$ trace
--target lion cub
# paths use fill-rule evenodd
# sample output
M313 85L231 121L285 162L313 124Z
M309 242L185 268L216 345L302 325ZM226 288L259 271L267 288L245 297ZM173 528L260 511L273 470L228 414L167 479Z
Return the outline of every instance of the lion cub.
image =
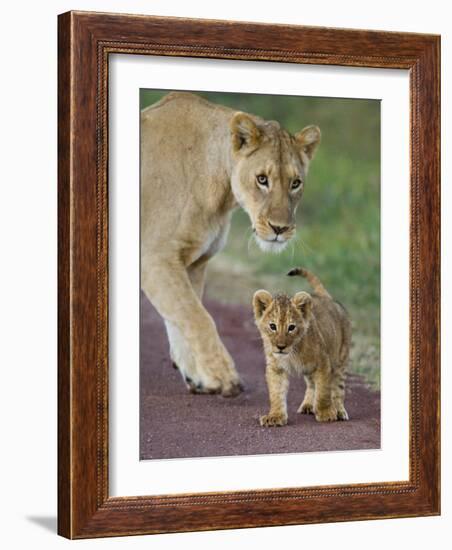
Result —
M343 306L332 299L317 277L305 269L297 268L289 271L288 276L301 275L307 279L315 293L298 292L291 298L284 294L272 295L264 290L257 290L253 298L253 306L256 323L262 337L266 359L266 380L269 392L270 410L268 414L260 417L261 426L282 426L288 422L286 397L289 385L289 373L294 370L303 374L307 385L305 396L297 412L305 414L314 413L317 421L348 420L348 414L344 406L345 384L345 373L351 341L351 324L347 313Z

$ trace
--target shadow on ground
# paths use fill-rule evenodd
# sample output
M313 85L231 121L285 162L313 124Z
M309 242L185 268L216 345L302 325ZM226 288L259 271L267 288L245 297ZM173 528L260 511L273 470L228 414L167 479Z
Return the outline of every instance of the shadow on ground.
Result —
M351 374L348 378L346 392L346 405L350 418L349 422L317 423L312 416L298 415L296 411L304 395L304 381L300 378L292 377L288 400L289 424L281 428L261 428L258 422L259 416L267 412L268 400L264 374L264 359L260 338L253 322L251 308L240 305L225 305L211 300L206 302L206 306L214 318L223 341L233 357L246 389L240 396L233 398L205 395L192 395L187 392L178 371L172 368L169 357L167 340L163 322L146 297L142 294L140 389L140 459L180 458L185 457L249 455L316 451L380 449L380 394L369 389L361 377Z

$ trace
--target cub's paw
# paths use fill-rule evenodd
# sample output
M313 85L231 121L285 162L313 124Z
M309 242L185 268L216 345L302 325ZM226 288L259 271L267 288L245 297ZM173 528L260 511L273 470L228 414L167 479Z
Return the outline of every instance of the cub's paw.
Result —
M297 410L297 413L302 414L313 414L314 412L313 404L311 402L307 402L303 401Z
M321 409L317 411L316 411L315 415L316 421L321 422L329 422L336 421L337 419L338 413L336 409L334 408L330 408L328 409Z
M337 415L337 420L341 421L345 421L349 420L349 417L347 412L345 408L342 408L338 410Z
M264 415L260 417L260 425L264 427L275 427L287 425L288 419L287 415L279 414L267 414L269 415Z

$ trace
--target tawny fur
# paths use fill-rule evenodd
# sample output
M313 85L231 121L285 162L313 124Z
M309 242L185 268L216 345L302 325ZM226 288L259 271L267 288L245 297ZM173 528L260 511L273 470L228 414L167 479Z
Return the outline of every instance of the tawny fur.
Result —
M211 103L195 95L187 93L170 93L157 103L141 112L141 282L143 290L165 321L172 360L178 367L189 389L201 393L220 392L224 395L236 395L240 390L240 381L231 358L219 337L213 320L201 303L207 262L226 242L232 212L239 204L248 213L258 241L264 249L281 250L295 232L294 215L303 190L304 179L320 138L320 130L312 125L292 136L274 122ZM268 188L257 186L257 175L268 175ZM293 178L300 178L301 185L292 190ZM284 227L284 232L276 234L273 227Z
M262 426L282 426L288 423L287 402L287 393L289 386L289 377L292 371L300 373L304 376L306 383L306 392L297 412L304 414L314 414L317 421L349 420L344 404L345 390L345 377L351 342L351 325L349 317L344 307L333 299L316 276L304 268L296 268L289 272L289 276L300 275L306 278L313 288L314 293L298 292L292 298L284 294L272 295L264 290L257 291L252 299L255 319L263 341L266 360L266 380L269 393L270 411L259 419Z

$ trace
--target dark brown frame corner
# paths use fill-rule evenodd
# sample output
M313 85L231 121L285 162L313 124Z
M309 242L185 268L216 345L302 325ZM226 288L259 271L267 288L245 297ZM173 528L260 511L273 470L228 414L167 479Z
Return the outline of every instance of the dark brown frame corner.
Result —
M58 326L58 534L74 538L296 524L382 518L435 515L440 511L439 352L440 245L439 226L440 190L439 137L440 37L430 35L274 25L82 12L70 12L59 16L58 60L58 207L59 211L58 270L59 305ZM107 100L109 55L114 53L195 57L406 69L410 72L411 142L410 225L410 481L220 493L134 497L109 497L108 489L108 105Z

